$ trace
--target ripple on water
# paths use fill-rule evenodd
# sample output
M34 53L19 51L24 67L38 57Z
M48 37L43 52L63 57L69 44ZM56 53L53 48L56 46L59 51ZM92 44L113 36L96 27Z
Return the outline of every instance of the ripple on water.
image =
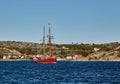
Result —
M13 62L9 62L5 61L7 62L0 62L0 84L99 84L119 84L120 82L120 63L118 62L59 62L55 64L37 64L31 61L25 61Z

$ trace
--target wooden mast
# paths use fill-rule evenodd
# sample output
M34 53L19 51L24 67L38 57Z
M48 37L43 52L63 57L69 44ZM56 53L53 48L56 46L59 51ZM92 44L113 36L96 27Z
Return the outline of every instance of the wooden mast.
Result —
M48 39L49 51L49 56L52 56L52 49L51 44L52 46L51 41L52 37L51 34L50 23L48 23L49 28L48 33Z
M44 24L43 31L43 56L45 56L45 26Z

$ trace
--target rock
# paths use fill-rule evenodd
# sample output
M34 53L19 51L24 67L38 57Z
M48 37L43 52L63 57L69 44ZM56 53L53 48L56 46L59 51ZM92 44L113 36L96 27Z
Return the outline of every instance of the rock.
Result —
M88 55L87 59L91 61L111 61L120 60L120 51L112 50L110 51L103 51L95 52L91 54Z

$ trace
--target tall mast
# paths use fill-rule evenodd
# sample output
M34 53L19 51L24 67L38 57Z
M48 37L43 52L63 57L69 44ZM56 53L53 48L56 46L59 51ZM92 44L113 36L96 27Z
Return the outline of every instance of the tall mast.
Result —
M45 26L44 24L43 31L43 56L45 56Z
M52 46L51 41L52 37L51 34L50 23L48 23L49 28L48 33L48 39L49 51L49 56L52 56L52 51L51 44Z

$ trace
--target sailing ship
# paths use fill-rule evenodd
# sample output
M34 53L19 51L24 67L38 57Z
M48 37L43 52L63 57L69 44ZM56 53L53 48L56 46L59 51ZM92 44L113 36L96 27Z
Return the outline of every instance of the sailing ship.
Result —
M43 42L42 45L43 43L42 47L43 45L42 49L43 53L42 57L38 58L35 59L35 62L40 63L56 63L56 57L54 56L53 58L52 53L52 46L51 39L53 39L53 36L51 34L50 23L47 25L49 25L49 29L47 39L48 37L48 43L47 45L45 40L46 40L45 36L46 38L45 33L45 25L43 28L43 40L42 38ZM49 49L49 55L46 54L46 45Z

